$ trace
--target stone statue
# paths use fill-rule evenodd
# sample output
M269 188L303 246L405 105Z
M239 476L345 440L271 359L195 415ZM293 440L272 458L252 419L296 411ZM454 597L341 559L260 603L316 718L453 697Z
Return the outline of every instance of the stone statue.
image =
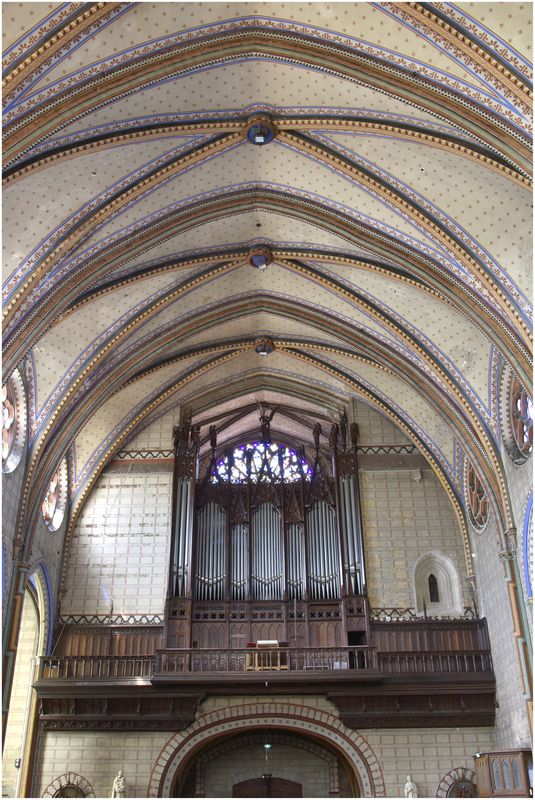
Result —
M269 415L264 410L262 406L261 408L260 421L261 425L260 425L262 440L265 445L270 445L271 441L270 424L277 409L273 409Z
M314 425L313 431L313 435L315 447L316 451L318 451L320 446L320 438L322 431L321 425L319 422Z
M217 446L217 428L215 425L211 425L209 428L210 447L211 445L212 450L215 450Z
M126 798L125 781L124 774L121 769L117 774L113 782L111 798Z
M405 798L418 798L417 786L412 780L410 775L407 776L407 781L404 788L404 794Z

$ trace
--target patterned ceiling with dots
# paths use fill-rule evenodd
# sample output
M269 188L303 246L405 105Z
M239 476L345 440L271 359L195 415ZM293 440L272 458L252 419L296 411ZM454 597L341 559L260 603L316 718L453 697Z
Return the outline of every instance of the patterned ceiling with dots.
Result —
M505 506L498 449L497 373L504 362L530 387L532 220L530 113L532 4L496 2L419 4L385 3L94 3L4 3L4 380L19 366L28 384L33 459L28 472L28 496L39 502L38 474L44 485L66 452L71 453L73 520L99 474L120 448L135 446L156 419L173 421L186 409L204 426L220 417L219 444L254 435L259 401L282 409L277 429L310 444L314 422L321 421L325 432L345 405L389 418L393 439L414 441L458 503L463 504L459 452L474 462L497 507ZM267 247L267 269L250 266L251 251ZM254 349L263 336L270 340L274 351L262 357Z

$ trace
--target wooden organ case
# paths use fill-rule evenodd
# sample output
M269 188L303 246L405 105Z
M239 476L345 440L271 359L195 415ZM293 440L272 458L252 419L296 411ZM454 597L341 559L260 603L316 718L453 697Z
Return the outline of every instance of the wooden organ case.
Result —
M172 536L165 633L166 648L242 649L264 641L295 647L343 647L369 644L369 623L357 463L358 428L343 415L339 424L332 425L329 438L331 464L320 456L321 426L314 428L315 451L308 465L303 447L295 451L271 441L269 421L274 414L261 416L260 436L254 441L216 459L216 429L210 428L211 456L203 475L197 476L200 431L187 422L174 430L174 471Z

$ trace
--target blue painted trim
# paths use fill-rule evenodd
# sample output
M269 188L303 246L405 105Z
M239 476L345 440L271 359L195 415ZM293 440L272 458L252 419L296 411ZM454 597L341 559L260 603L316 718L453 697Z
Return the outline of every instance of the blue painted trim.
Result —
M530 522L532 513L533 499L533 490L532 490L529 497L525 515L523 530L523 559L526 590L528 598L532 598L532 587L528 564L528 543Z
M25 100L32 88L40 83L66 59L68 58L89 39L93 38L96 34L92 26L88 33L78 40L73 47L69 47L63 55L57 56L51 65L38 75L26 85L22 92L19 92L14 100L5 107L4 114L17 107L16 106ZM126 8L110 9L112 15L108 21L103 23L99 23L98 28L98 33L115 22L117 18L121 16L139 3L131 2ZM40 90L41 91L46 90L46 85Z
M29 39L31 35L47 22L55 16L59 16L63 10L70 4L64 3L51 12L20 37L4 51L4 58L8 55L18 46ZM39 42L43 41L46 37L46 35L40 36Z
M35 575L39 569L44 579L48 602L48 630L46 634L46 638L44 650L44 654L47 655L51 652L52 647L54 623L54 613L52 592L50 576L46 565L44 561L40 560L34 564L32 574L27 578L37 592L37 581Z
M428 64L413 58L406 58L407 64L401 65L394 60L400 56L396 52L369 42L342 34L338 34L339 43L344 47L360 54L364 50L374 50L374 57L401 72L410 75L420 67L429 68ZM477 90L481 96L500 104L502 108L511 112L524 119L522 113L505 98L498 94L495 87L488 87L481 76L475 76L479 85L470 84L460 77L436 68L433 73L440 76L453 77L459 86ZM150 45L154 46L147 57L151 58L163 47L167 48L180 46L184 42L185 36L195 32L202 36L203 29L213 27L214 23L150 41ZM65 78L61 79L32 94L24 96L24 104L34 102L34 109L44 107L48 101L42 94L61 85ZM252 59L235 58L228 62L193 68L184 74L156 81L157 85L173 80L181 79L208 69L220 68L230 63L248 62ZM256 15L221 21L217 24L226 30L228 26L237 22L246 23L251 20L264 22L266 30L273 30L269 23L275 21L268 17ZM124 55L129 55L133 58L137 57L136 50L140 50L142 45L138 45L134 48L128 48L115 56L95 61L90 67L100 66L103 71L109 69L109 64ZM325 38L322 34L330 34L334 32L323 27L301 25L302 30L306 27L309 36L321 43L325 43ZM84 83L89 79L81 77L87 70L87 66L70 74L69 79L78 78L77 85ZM494 113L522 132L523 128L507 118L506 114L495 109ZM260 57L253 60L285 63L278 57ZM461 89L454 89L448 86L448 91L462 97L470 96ZM13 122L19 119L27 113L27 109L15 115L8 121ZM445 85L440 81L426 76L428 81L438 87ZM317 72L317 67L309 67L296 63L294 66ZM135 93L154 87L144 86L134 89ZM173 44L165 44L170 38L175 40ZM464 72L471 71L464 65ZM393 16L391 12L385 11L388 15ZM397 22L405 23L396 18ZM345 43L339 42L343 38Z

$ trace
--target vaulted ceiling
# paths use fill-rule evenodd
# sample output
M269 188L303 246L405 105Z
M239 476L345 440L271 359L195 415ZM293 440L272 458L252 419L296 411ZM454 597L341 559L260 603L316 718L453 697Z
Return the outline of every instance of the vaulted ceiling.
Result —
M4 375L23 365L31 390L31 459L26 480L26 513L39 508L44 486L60 460L69 452L75 513L103 467L138 431L175 406L191 409L194 422L218 421L222 446L258 429L257 403L279 408L273 429L310 443L314 422L321 421L325 435L341 409L357 397L390 417L430 461L462 517L464 460L475 464L499 516L508 521L507 487L500 455L496 381L504 362L530 387L531 243L530 69L531 3L4 3ZM265 254L266 270L251 265L254 253ZM255 125L263 126L266 143L255 143ZM255 347L269 341L272 353L259 356Z

